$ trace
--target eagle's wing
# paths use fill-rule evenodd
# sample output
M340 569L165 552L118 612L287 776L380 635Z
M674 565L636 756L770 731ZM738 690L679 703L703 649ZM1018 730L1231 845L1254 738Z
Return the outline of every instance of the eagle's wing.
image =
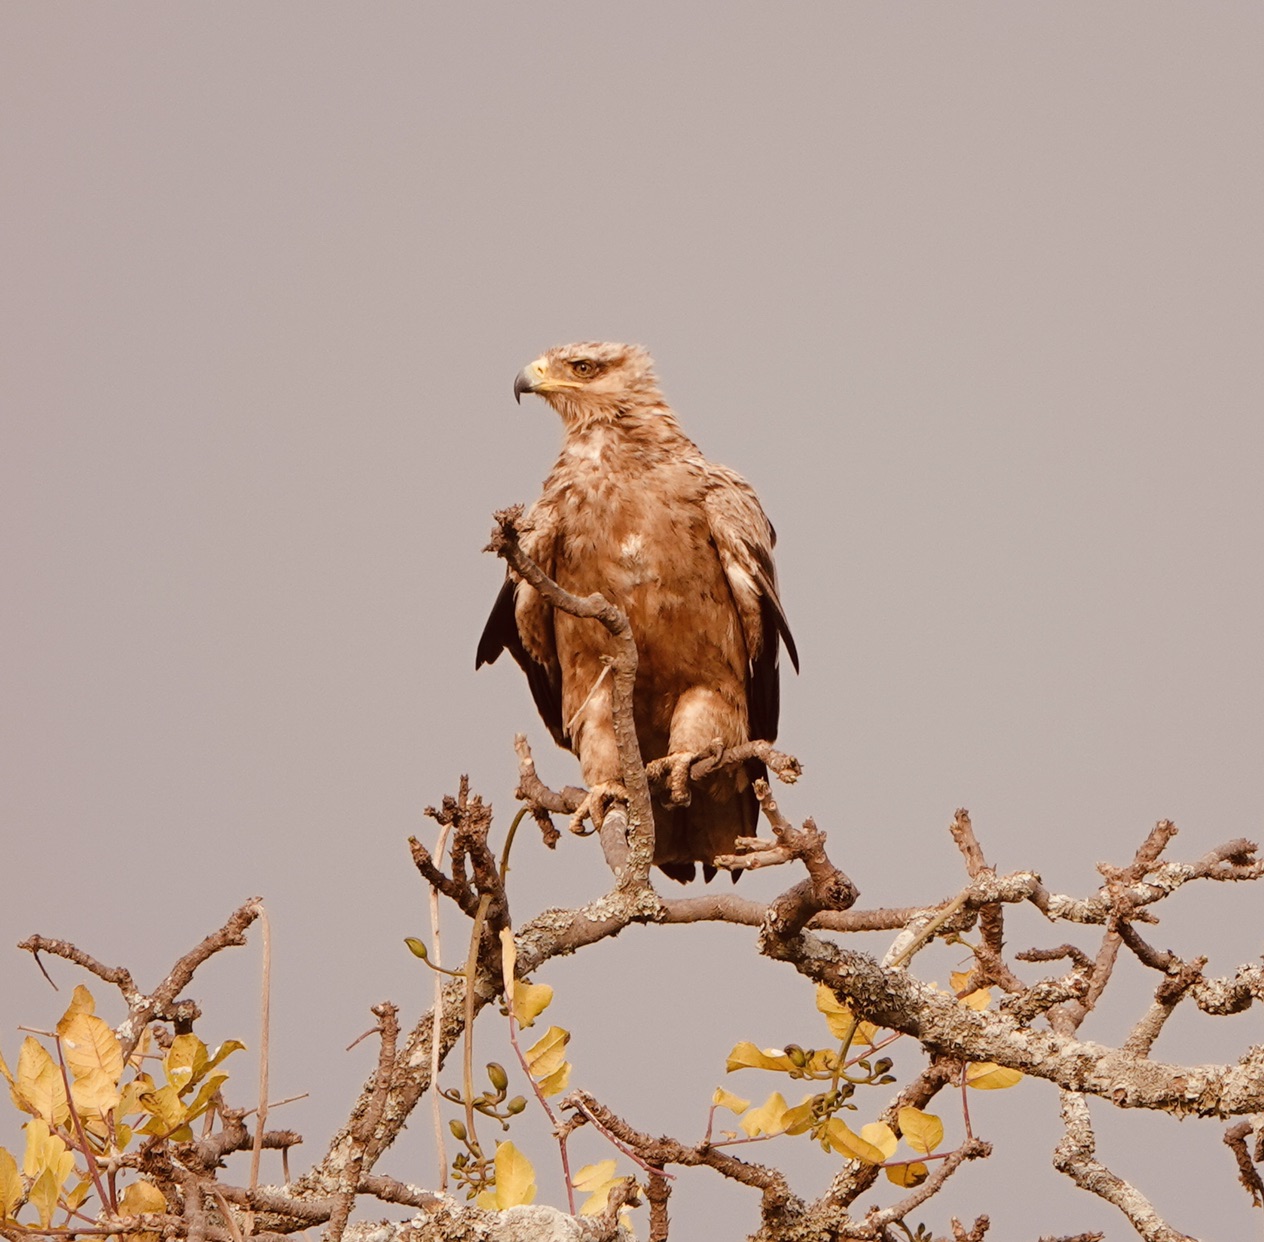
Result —
M541 717L558 744L566 748L568 741L563 721L561 674L554 637L552 609L528 583L519 581L508 572L479 640L476 657L476 668L495 662L503 650L507 649L526 675L531 693ZM528 515L521 528L523 550L551 577L554 573L553 558L554 531L537 505Z
M770 741L776 738L779 713L779 637L783 641L797 673L799 667L797 652L777 591L777 581L772 552L777 538L751 486L737 473L725 467L709 464L704 503L712 536L738 609L748 654L747 693L750 737Z

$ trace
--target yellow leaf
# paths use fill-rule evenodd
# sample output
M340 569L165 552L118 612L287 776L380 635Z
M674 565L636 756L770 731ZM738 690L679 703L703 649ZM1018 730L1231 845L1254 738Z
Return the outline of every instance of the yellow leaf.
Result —
M516 966L516 946L511 928L502 928L499 934L502 952L502 976L506 996L511 996L513 992Z
M495 1174L495 1199L497 1208L502 1209L532 1203L535 1197L536 1189L534 1169L528 1158L509 1140L497 1144L494 1162Z
M546 984L534 984L518 980L513 987L513 1011L516 1020L521 1027L531 1027L535 1020L550 1004L554 996L553 988Z
M218 1066L227 1056L236 1051L245 1049L246 1045L237 1039L231 1039L223 1042L206 1063L203 1072L208 1072Z
M735 1045L728 1057L726 1065L726 1073L745 1068L785 1071L793 1068L793 1064L781 1049L761 1050L748 1041L743 1041Z
M879 1028L870 1022L862 1020L858 1025L852 1043L871 1047L875 1044Z
M966 1069L966 1083L969 1087L988 1090L1010 1088L1022 1079L1023 1075L1020 1071L999 1066L994 1063L985 1062L983 1063L971 1063Z
M59 1186L51 1169L46 1168L34 1181L28 1193L28 1200L35 1208L39 1216L41 1228L48 1229L51 1224L52 1215L59 1197Z
M887 1158L882 1150L850 1130L839 1118L833 1117L826 1123L826 1136L830 1146L836 1151L849 1158L859 1160L869 1164L880 1165Z
M88 1112L80 1111L80 1118L86 1133L98 1139L105 1140L109 1135L108 1117L110 1113Z
M0 1055L0 1073L9 1083L12 1088L14 1085L14 1078L1 1052Z
M910 1148L922 1154L929 1154L935 1150L943 1140L944 1132L941 1120L936 1116L912 1107L903 1107L898 1110L898 1122L902 1133Z
M156 1090L143 1093L140 1098L140 1103L152 1116L140 1129L142 1133L160 1136L170 1135L180 1141L186 1141L190 1135L187 1128L187 1112L174 1086L166 1085Z
M44 1147L50 1136L50 1129L47 1123L41 1118L36 1117L25 1125L26 1140L23 1164L23 1172L28 1179L34 1179L44 1167Z
M119 1200L119 1214L125 1216L133 1216L145 1213L166 1213L167 1205L164 1195L153 1183L145 1180L139 1180L128 1185Z
M816 1118L811 1106L812 1096L808 1096L798 1105L788 1109L782 1117L782 1121L785 1131L789 1135L795 1135L807 1132L815 1124Z
M838 1001L832 990L826 984L818 984L816 990L816 1007L825 1017L830 1030L836 1039L840 1040L846 1037L853 1021L853 1014L847 1006Z
M547 1097L559 1094L567 1088L572 1065L564 1060L561 1065L551 1073L538 1080L538 1085L542 1095Z
M15 1157L4 1148L0 1148L0 1219L8 1219L12 1217L18 1203L23 1196L24 1186L18 1171Z
M51 1132L46 1122L41 1118L35 1118L26 1124L27 1138L23 1164L23 1171L27 1177L34 1180L48 1171L59 1188L74 1169L74 1155L59 1136Z
M959 996L960 1003L973 1010L980 1011L987 1009L991 1001L991 990L987 988L978 988L963 996ZM959 994L968 986L973 970L968 971L950 972L950 985L954 993Z
M762 1105L745 1113L740 1122L741 1127L749 1137L755 1137L760 1134L772 1135L780 1133L785 1129L784 1117L788 1110L787 1103L781 1093L775 1091Z
M616 1162L613 1158L584 1166L573 1175L572 1183L575 1188L582 1191L591 1192L595 1186L611 1179L616 1167Z
M11 1089L13 1101L18 1108L36 1117L40 1117L54 1126L63 1124L70 1116L64 1081L60 1070L47 1051L34 1037L28 1036L24 1041L20 1051L15 1084Z
M575 1189L587 1193L589 1197L580 1208L580 1215L597 1215L605 1210L610 1190L623 1179L615 1176L616 1162L613 1158L596 1163L584 1166L573 1176L572 1183Z
M71 1211L76 1210L86 1199L92 1188L92 1181L90 1176L83 1176L77 1185L68 1193L63 1195L62 1202Z
M155 1089L155 1085L147 1075L142 1075L124 1085L122 1089L120 1101L116 1108L116 1115L120 1117L133 1115L142 1111L143 1107L140 1102L140 1097L144 1094Z
M202 1084L195 1099L187 1107L187 1118L191 1121L201 1116L211 1107L214 1095L227 1080L228 1074L211 1074Z
M169 1084L181 1094L200 1079L207 1067L209 1058L205 1044L196 1035L183 1034L175 1037L163 1060L164 1070Z
M75 1106L81 1117L86 1122L92 1119L89 1115L94 1114L104 1115L116 1107L121 1098L114 1079L100 1069L94 1069L76 1077L72 1084L72 1096Z
M136 1046L128 1058L128 1062L133 1068L140 1070L144 1063L146 1057L150 1054L153 1043L153 1036L151 1028L147 1025L142 1031Z
M825 1017L831 1033L840 1041L846 1037L854 1017L850 1008L838 1001L832 990L823 984L818 984L816 991L816 1007ZM873 1045L878 1029L871 1023L864 1020L857 1022L851 1039L852 1044Z
M81 984L75 986L69 1006L57 1025L57 1033L63 1037L68 1033L66 1029L74 1018L81 1016L95 1016L95 1001L89 990Z
M490 1211L497 1211L498 1207L494 1191L484 1190L477 1195L475 1200L476 1206L482 1209Z
M570 1032L552 1025L540 1039L525 1053L531 1076L538 1079L553 1073L563 1062L566 1046L570 1038Z
M82 1009L75 1011L73 1005L58 1025L65 1062L74 1078L71 1095L80 1113L106 1113L119 1103L118 1083L124 1068L122 1049L112 1029L99 1017ZM85 989L76 989L83 992L87 1004L91 1005L91 997Z
M925 1181L928 1175L927 1165L921 1163L891 1166L884 1169L889 1180L896 1185L905 1188L913 1188Z
M750 1101L741 1098L723 1088L717 1087L713 1093L712 1104L717 1107L723 1107L740 1116L750 1106Z
M895 1152L898 1146L898 1138L888 1125L882 1122L873 1122L862 1126L859 1136L863 1141L878 1149L882 1154L884 1160L890 1158Z
M817 1074L831 1072L837 1060L836 1054L828 1050L816 1050L806 1061L804 1067L797 1067L784 1050L776 1048L761 1050L747 1040L736 1044L727 1058L726 1073L747 1067L789 1073L800 1073L805 1069Z

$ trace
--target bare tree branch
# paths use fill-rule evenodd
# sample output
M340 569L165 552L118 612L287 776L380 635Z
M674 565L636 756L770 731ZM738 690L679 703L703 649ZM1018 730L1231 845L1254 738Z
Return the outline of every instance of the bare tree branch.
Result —
M1163 1221L1149 1201L1134 1187L1117 1176L1095 1158L1095 1139L1087 1104L1082 1096L1073 1092L1063 1091L1061 1113L1065 1128L1065 1136L1055 1149L1054 1166L1061 1172L1065 1173L1079 1186L1119 1208L1145 1242L1198 1242L1188 1235L1180 1232Z

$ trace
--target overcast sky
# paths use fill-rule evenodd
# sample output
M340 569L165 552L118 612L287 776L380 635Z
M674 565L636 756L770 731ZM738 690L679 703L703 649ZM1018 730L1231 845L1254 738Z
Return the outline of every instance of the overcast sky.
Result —
M474 675L473 648L503 571L482 549L495 507L533 499L561 440L555 414L510 392L516 370L550 345L592 337L645 343L689 435L753 482L778 530L783 595L804 667L783 686L782 741L808 772L782 806L817 819L868 905L937 901L963 880L945 825L965 804L992 862L1080 895L1095 886L1097 860L1125 863L1156 818L1178 822L1177 858L1259 831L1263 790L1264 255L1264 11L1257 3L649 4L9 4L0 13L0 369L3 620L0 1046L11 1061L24 1024L49 1026L81 975L54 964L60 999L12 944L32 931L65 936L148 984L249 895L266 897L275 941L273 1096L312 1093L273 1118L302 1131L314 1159L372 1066L368 1006L392 997L414 1021L432 985L401 939L426 932L425 898L404 841L465 771L508 823L516 774L510 740L526 728L547 782L577 781L577 764L549 742L518 671L508 661ZM545 970L581 1084L643 1129L697 1139L731 1044L825 1043L808 986L754 954L750 929L640 929ZM948 1215L988 1212L1005 1240L1124 1226L1049 1167L1059 1130L1055 1091L1028 1083L980 1100L974 1126L999 1155L963 1171L920 1218L945 1233ZM1102 1156L1186 1230L1236 1240L1255 1226L1216 1124L1116 1117L1097 1105ZM1241 889L1181 893L1155 935L1220 974L1260 953L1260 895ZM565 838L554 855L528 836L515 847L515 919L595 896L606 883L594 841ZM199 976L204 1038L257 1040L258 937ZM680 1176L671 1206L682 1237L736 1237L756 1223L756 1197L703 1171ZM1258 1011L1219 1021L1178 1014L1155 1055L1197 1061L1232 1058L1262 1037ZM1144 1006L1153 982L1125 964L1122 1002L1089 1019L1084 1037L1117 1042ZM428 1120L418 1118L382 1169L434 1184ZM782 1139L798 1193L819 1194L833 1164ZM545 1198L564 1203L551 1144L524 1125ZM1069 938L1023 912L1010 921L1014 947ZM781 1083L737 1075L725 1084L759 1100ZM769 897L788 877L757 874L741 891ZM250 1101L251 1062L241 1055L233 1100ZM511 1060L498 1031L487 1030L482 1059Z

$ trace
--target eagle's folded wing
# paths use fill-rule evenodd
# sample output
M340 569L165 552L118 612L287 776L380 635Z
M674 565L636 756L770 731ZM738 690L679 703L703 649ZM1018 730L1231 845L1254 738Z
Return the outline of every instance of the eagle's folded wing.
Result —
M798 654L778 594L773 552L776 536L751 486L739 475L727 467L710 464L704 502L712 536L739 612L748 655L748 680L747 691L750 737L770 741L776 738L779 713L779 636L783 643L797 672Z

